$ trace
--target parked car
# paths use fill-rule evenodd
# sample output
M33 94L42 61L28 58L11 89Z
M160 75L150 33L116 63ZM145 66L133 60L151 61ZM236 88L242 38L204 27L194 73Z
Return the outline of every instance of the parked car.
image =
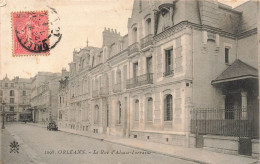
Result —
M47 130L51 131L52 130L57 131L58 129L58 127L55 122L50 122L47 126Z

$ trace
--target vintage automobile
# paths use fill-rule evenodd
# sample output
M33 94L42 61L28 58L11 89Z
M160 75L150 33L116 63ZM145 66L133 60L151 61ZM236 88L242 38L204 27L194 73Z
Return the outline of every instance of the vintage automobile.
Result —
M50 122L47 126L47 130L51 131L52 130L57 131L58 129L58 127L54 121L52 122Z

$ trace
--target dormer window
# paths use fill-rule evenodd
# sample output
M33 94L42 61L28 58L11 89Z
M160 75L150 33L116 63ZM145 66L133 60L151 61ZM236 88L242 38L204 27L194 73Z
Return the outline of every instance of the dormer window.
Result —
M164 7L161 11L163 17L164 16L169 12L169 9L165 8Z
M137 42L137 27L134 27L132 31L133 43Z
M167 29L173 25L173 14L174 4L167 3L160 5L158 8L161 14L161 25L162 31L163 31Z
M151 18L147 18L149 19L146 19L146 35L152 34L151 33Z

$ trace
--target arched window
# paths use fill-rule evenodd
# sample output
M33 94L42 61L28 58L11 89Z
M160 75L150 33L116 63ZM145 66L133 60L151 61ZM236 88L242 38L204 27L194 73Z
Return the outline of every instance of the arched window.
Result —
M118 124L121 124L122 112L122 108L120 100L118 103Z
M152 121L153 117L153 100L150 96L150 98L148 98L147 107L147 121Z
M146 35L152 34L151 33L151 18L147 18L149 19L146 19Z
M94 114L94 124L98 124L99 120L99 107L100 106L96 105L94 111L95 109Z
M173 111L172 106L172 95L168 94L170 95L168 95L165 97L165 101L164 105L165 103L164 108L164 121L172 121L172 109Z
M135 121L139 121L139 100L136 100L135 103Z
M10 90L10 96L14 96L14 90Z
M137 42L137 27L134 27L132 33L133 31L133 36L132 34L133 38L133 43Z

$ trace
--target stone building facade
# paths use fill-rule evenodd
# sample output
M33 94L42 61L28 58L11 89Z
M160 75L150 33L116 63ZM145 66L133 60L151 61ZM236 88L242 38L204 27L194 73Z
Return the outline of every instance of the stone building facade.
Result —
M60 77L60 73L41 72L37 72L39 73L32 78L31 93L31 105L33 121L37 123L46 123L50 121L57 121L58 115L58 90Z
M202 120L206 123L210 123L212 129L216 129L218 120L225 125L219 128L232 126L233 129L240 128L229 122L239 119L242 124L249 125L250 113L258 114L259 107L257 99L258 93L258 69L257 20L257 6L255 1L249 1L233 9L214 0L202 1L191 1L187 0L173 1L144 1L134 0L132 15L128 22L128 34L124 36L112 29L104 29L103 34L103 44L102 48L91 47L87 46L79 51L73 51L73 60L70 64L69 76L60 83L60 87L66 85L59 93L61 101L65 97L66 106L59 109L61 113L65 112L66 120L62 116L59 120L59 126L79 130L123 136L181 146L198 146L202 140L202 147L210 150L227 152L235 154L239 152L238 138L242 133L229 135L224 133L219 134L203 125L206 130L201 133L193 131L194 123L200 129L202 125L196 123ZM207 114L196 116L195 122L190 112L196 108L200 111L207 107ZM252 147L252 154L258 154L258 141L248 137ZM257 128L253 127L255 133L258 138ZM234 107L239 107L238 115ZM214 111L214 117L209 113Z
M30 107L31 84L31 79L27 79L23 78L15 77L11 81L7 76L1 80L0 83L0 103L5 102L4 108L5 110L5 121L22 121L27 120L27 121L31 120L31 112L32 111L28 110ZM3 110L1 104L1 111Z

